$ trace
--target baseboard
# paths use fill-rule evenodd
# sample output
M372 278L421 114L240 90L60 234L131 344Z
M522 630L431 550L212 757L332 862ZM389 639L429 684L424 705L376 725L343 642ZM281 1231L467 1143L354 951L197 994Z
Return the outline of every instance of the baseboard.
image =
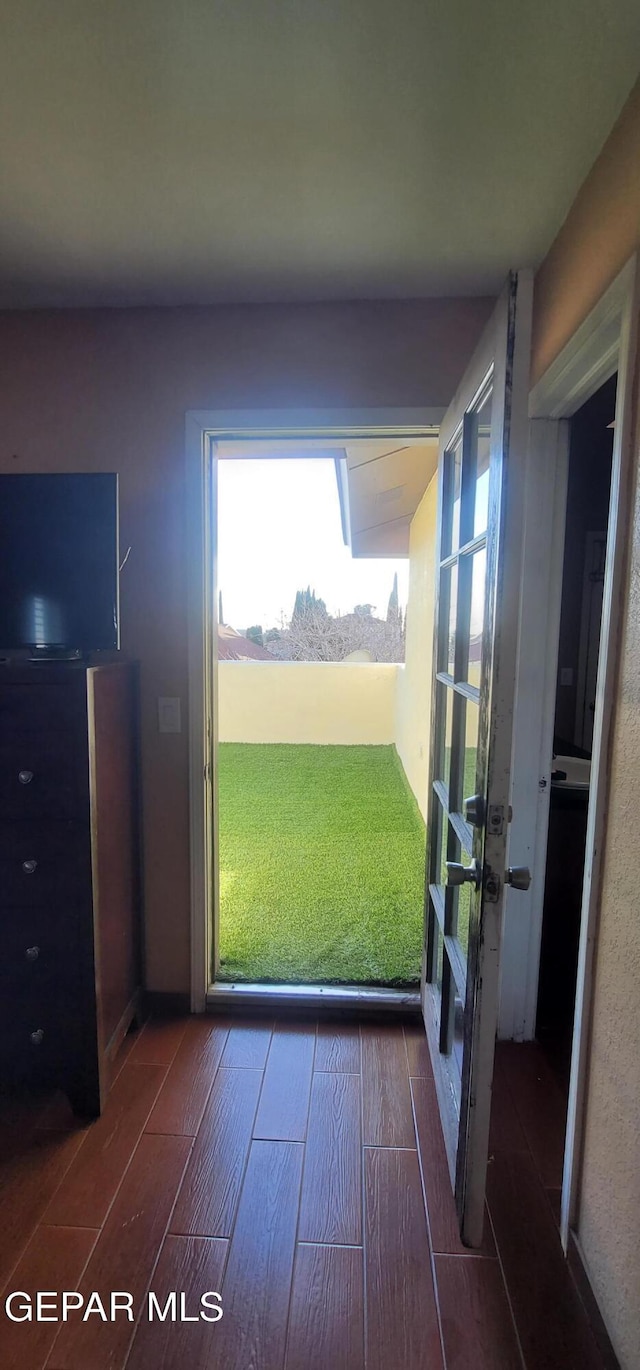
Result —
M140 1018L141 1012L141 1003L142 991L137 989L123 1012L119 1021L105 1050L105 1057L108 1062L113 1061L134 1019Z
M612 1343L590 1282L581 1248L574 1233L570 1231L567 1253L568 1264L580 1297L591 1325L602 1360L604 1370L620 1370L620 1365L614 1350Z
M147 1016L167 1017L185 1015L190 1013L190 996L188 992L183 993L171 992L161 992L145 990L143 996L143 1009Z

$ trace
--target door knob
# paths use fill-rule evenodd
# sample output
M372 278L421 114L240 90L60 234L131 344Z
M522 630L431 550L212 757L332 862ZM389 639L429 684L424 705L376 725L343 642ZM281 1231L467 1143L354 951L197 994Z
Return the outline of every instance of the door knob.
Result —
M509 868L505 873L505 882L511 885L512 888L525 891L529 889L531 882L531 876L529 868L524 866L515 866Z
M25 769L19 771L18 776L19 783L22 785L27 785L33 780L34 774L31 770Z
M476 889L480 887L482 875L480 864L475 858L470 865L466 867L460 863L446 861L447 877L447 886L450 887L460 886L467 882L475 885Z
M32 874L35 872L37 865L37 861L34 859L24 860L22 864L22 869L25 874Z
M464 799L464 812L466 821L470 824L476 827L480 827L484 825L485 819L485 805L484 796L477 794Z

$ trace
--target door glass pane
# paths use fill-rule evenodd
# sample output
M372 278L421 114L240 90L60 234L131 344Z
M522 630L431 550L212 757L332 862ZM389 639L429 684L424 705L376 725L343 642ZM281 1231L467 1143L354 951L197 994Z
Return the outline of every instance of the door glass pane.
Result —
M466 676L467 682L479 688L480 678L486 583L486 548L483 548L472 556L470 621Z
M444 453L443 507L441 513L441 559L445 559L454 551L458 550L459 540L462 451L462 441L461 436L457 443Z
M441 570L440 575L438 614L438 632L437 671L453 675L458 577L457 563Z
M437 987L441 992L442 988L443 971L444 949L444 941L442 933L438 930L437 943L436 980Z
M477 420L477 439L475 485L474 529L473 536L477 537L487 529L488 517L489 489L490 434L492 401L492 392L490 392L478 411Z
M460 1074L462 1074L463 1058L464 1032L464 1006L457 993L455 997L453 1021L453 1054Z
M431 963L427 962L426 977L429 983L437 986L440 993L442 988L444 952L444 941L431 898L429 904L429 917L431 921L431 932L435 954Z
M479 715L479 707L473 700L465 700L465 750L463 784L463 799L474 795L476 791L477 749L478 739Z
M450 780L450 767L454 694L452 689L438 682L437 686L438 698L438 737L436 746L435 769L435 778L441 780L449 790Z
M430 847L429 879L431 883L444 887L446 883L446 832L445 828L446 818L436 793L434 795L431 826L429 837Z
M446 574L449 579L449 615L447 645L447 658L446 671L453 677L455 673L455 655L457 612L458 578L458 568L455 564Z
M466 960L468 950L469 928L469 922L472 898L475 897L475 887L468 882L456 889L457 898L455 904L453 931L453 935L458 938ZM464 866L470 866L472 859L471 853L462 846L459 859Z
M455 552L460 544L461 483L462 469L462 441L461 439L452 454L452 524L451 529L450 552Z

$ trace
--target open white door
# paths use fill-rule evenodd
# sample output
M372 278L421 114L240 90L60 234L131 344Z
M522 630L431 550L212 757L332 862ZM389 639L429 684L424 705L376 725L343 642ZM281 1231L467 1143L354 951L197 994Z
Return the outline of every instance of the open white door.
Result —
M498 1008L500 943L505 882L526 887L528 873L507 865L512 728L519 617L523 493L525 469L532 282L529 273L511 274L440 430L436 626L433 687L427 907L422 984L422 1002L463 1242L478 1247L482 1234L494 1050Z

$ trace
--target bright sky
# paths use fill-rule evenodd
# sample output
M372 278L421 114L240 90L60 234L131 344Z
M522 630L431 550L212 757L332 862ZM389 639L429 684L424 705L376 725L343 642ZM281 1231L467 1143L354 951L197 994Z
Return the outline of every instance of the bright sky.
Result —
M222 593L225 622L238 629L261 623L264 629L281 626L281 615L290 618L297 589L309 586L325 601L331 614L352 612L355 604L370 602L377 616L385 618L394 575L398 571L399 603L406 608L409 572L409 559L354 559L343 541L334 462L325 458L289 459L221 460L218 465L218 584Z

